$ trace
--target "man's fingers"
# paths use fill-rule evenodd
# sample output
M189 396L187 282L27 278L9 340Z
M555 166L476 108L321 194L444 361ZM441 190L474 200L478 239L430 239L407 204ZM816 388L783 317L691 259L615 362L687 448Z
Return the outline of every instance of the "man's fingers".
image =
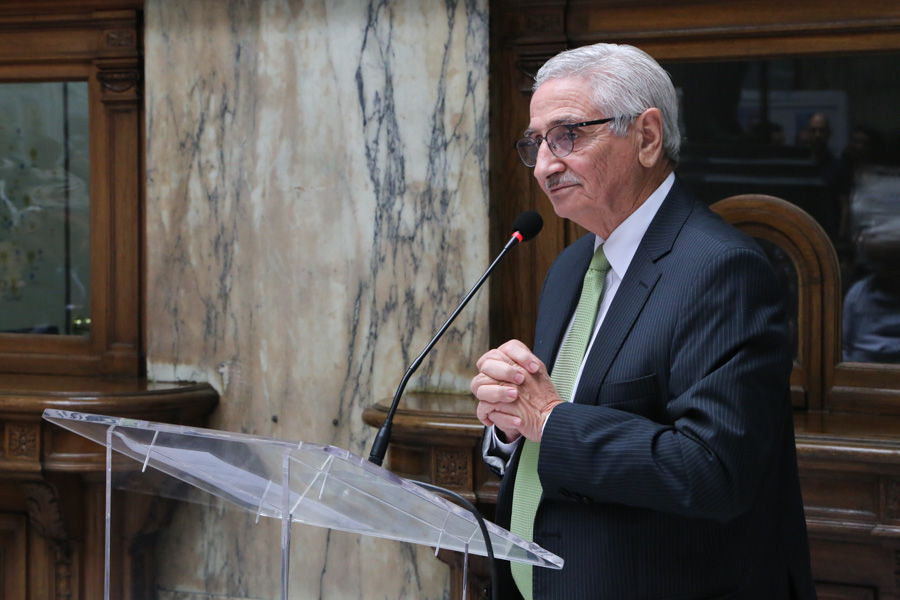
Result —
M508 364L514 364L513 360L507 356L499 349L495 348L495 349L490 350L481 356L476 363L477 368L480 370L484 362L490 360L494 360L507 363Z
M499 347L498 350L506 357L532 374L536 373L542 368L543 364L524 343L518 340L510 340Z
M518 398L518 390L516 387L499 383L497 381L482 374L478 374L472 381L470 388L472 392L479 401L494 403L508 403Z
M486 427L490 427L494 425L493 421L490 418L490 411L484 415L481 414L481 411L478 411L477 415L480 422Z
M522 419L516 416L498 411L493 411L488 415L493 424L504 432L509 440L517 438L520 434L519 429L522 424Z
M519 367L534 375L545 366L525 344L518 340L510 340L499 347L488 351L478 359L476 366L480 371L484 371L486 365L495 365L491 368L498 369L497 376L503 380L518 383L512 379L510 374L504 376L501 365L507 365L511 368L506 373L515 373Z
M477 416L480 422L488 427L494 425L502 430L510 441L516 438L520 435L518 428L521 426L522 422L521 418L503 411L504 406L495 404L488 402L479 402L476 411Z
M491 403L485 402L479 402L476 412L478 419L487 427L494 425L491 415L495 413L494 407Z
M480 369L481 373L493 379L498 382L504 382L519 385L524 381L525 377L522 367L513 363L492 359L488 359L481 364Z

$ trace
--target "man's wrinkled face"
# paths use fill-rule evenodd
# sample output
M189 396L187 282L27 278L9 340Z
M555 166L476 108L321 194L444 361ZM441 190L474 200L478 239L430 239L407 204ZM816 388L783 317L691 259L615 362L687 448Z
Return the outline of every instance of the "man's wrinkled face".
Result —
M611 123L574 129L574 147L571 153L561 158L554 155L545 142L541 143L534 171L534 175L560 217L568 218L595 232L588 224L600 213L618 214L633 207L620 206L620 202L634 200L621 193L634 178L638 167L637 148L632 131L620 138L610 131ZM620 116L600 114L592 105L589 84L581 78L570 77L546 81L535 92L531 102L530 123L525 135L537 138L545 135L554 126Z

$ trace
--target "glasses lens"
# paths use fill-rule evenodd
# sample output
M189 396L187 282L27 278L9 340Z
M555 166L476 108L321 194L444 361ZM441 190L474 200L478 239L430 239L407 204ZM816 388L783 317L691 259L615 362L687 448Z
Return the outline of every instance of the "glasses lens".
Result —
M567 156L573 151L574 145L574 137L571 131L564 125L553 127L548 132L546 138L551 150L553 154L560 158Z
M526 137L519 139L516 143L516 148L523 163L527 166L531 167L535 166L539 147L539 142L532 138Z

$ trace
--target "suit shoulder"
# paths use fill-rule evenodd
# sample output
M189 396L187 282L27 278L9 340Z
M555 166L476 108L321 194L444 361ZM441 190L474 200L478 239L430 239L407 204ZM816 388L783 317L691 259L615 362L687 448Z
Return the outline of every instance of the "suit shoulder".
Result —
M757 242L751 237L725 221L722 217L711 210L704 204L698 202L688 218L677 245L688 245L696 251L703 249L712 253L743 249L766 255Z

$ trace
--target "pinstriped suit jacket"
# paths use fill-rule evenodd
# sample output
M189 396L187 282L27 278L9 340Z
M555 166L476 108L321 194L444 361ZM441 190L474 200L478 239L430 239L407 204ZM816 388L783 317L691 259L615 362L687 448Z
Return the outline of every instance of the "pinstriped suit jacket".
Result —
M663 599L730 598L769 600L816 597L811 580L806 529L799 487L789 392L790 358L781 297L768 260L756 244L694 199L678 179L644 236L614 299L588 358L573 402L555 407L544 429L538 469L544 493L535 521L535 542L566 559L564 570L534 569L535 598ZM562 252L548 272L541 295L534 353L551 366L580 293L581 282L593 252L593 235L586 236ZM504 477L497 506L497 522L507 528L519 446ZM501 597L519 597L505 563L502 568Z

